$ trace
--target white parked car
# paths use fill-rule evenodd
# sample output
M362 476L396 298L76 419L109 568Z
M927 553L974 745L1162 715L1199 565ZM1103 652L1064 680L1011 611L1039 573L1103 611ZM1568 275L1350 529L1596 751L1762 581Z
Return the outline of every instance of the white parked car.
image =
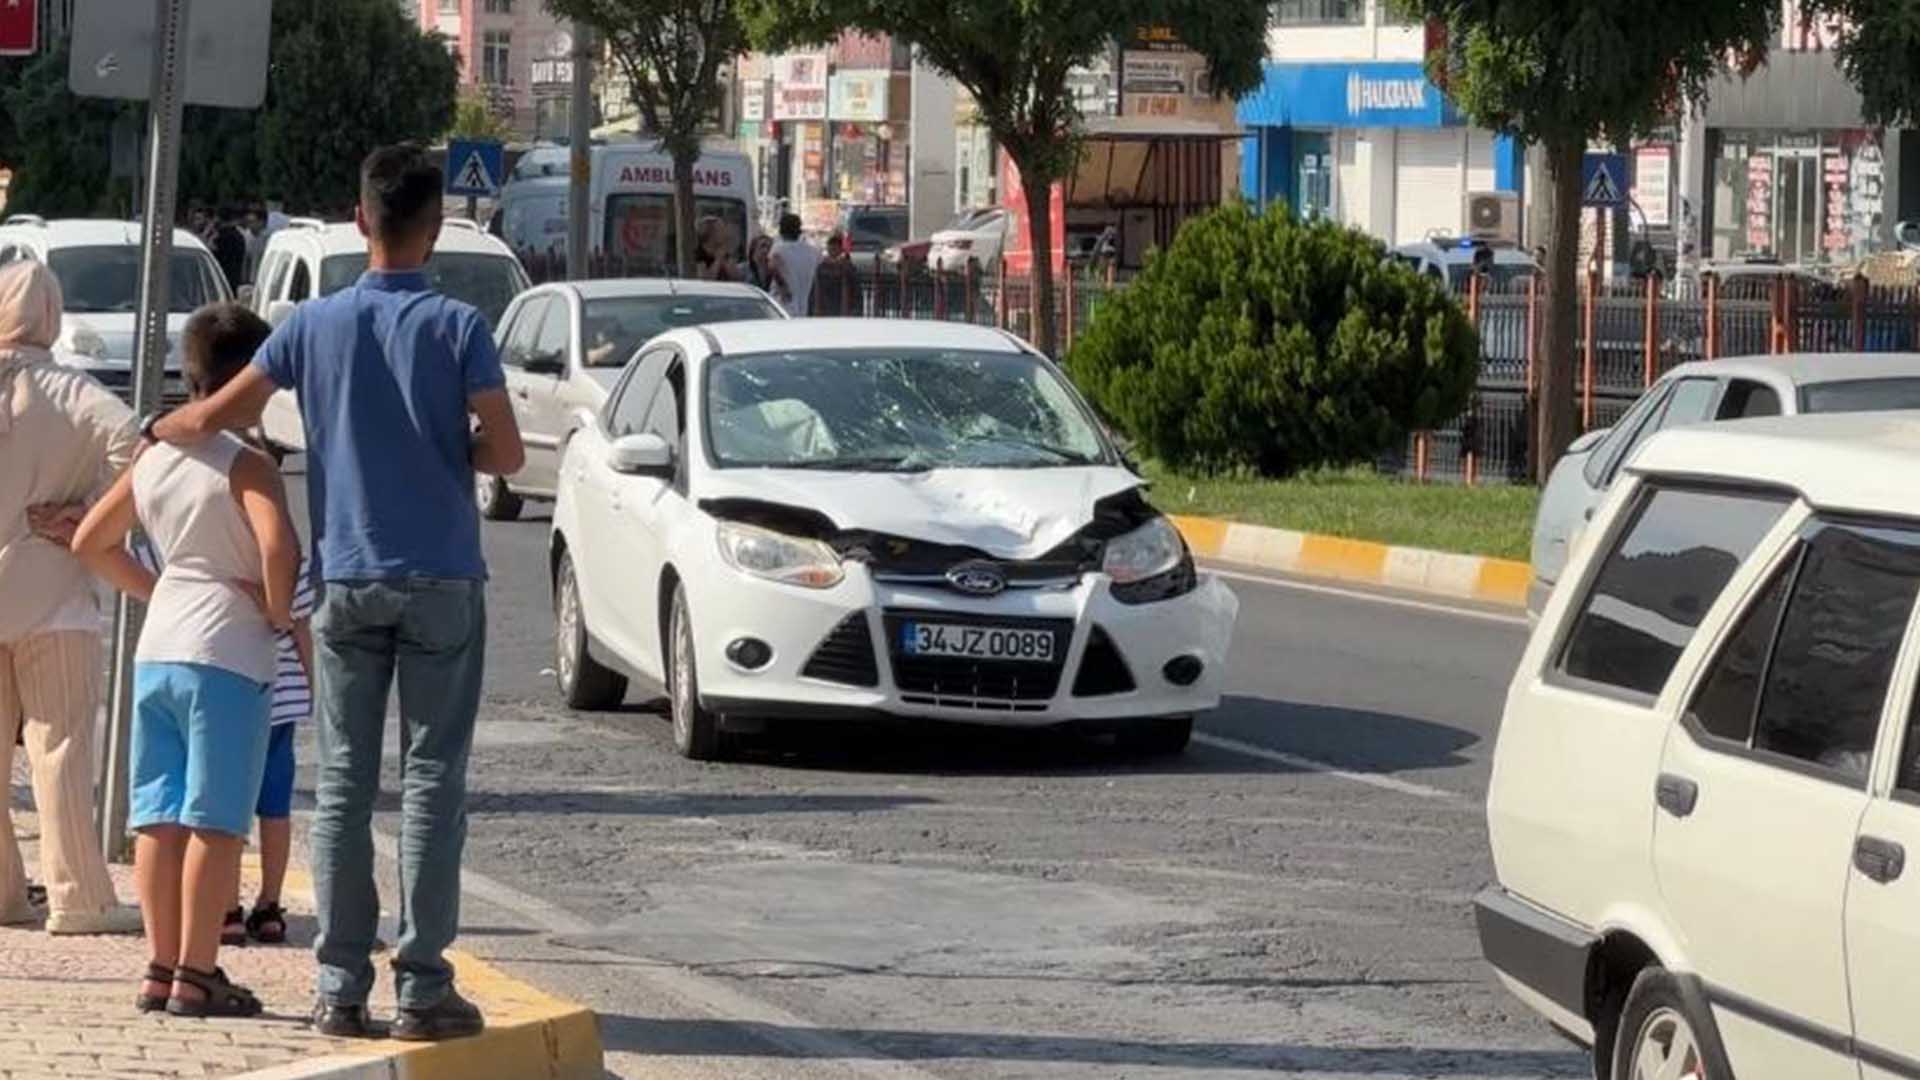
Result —
M965 212L945 228L934 233L930 238L928 261L930 269L948 273L963 273L971 262L981 272L991 272L1004 252L1012 217L1003 207L988 207Z
M1537 616L1563 571L1574 543L1619 473L1645 440L1658 431L1689 424L1783 415L1920 409L1920 354L1809 354L1711 361L1678 366L1656 383L1612 428L1592 431L1575 441L1555 469L1542 493L1532 540L1533 583L1527 600L1530 613Z
M44 264L59 278L65 299L62 333L55 352L63 361L78 366L124 398L131 399L138 337L137 320L141 258L141 226L136 222L85 219L47 220L31 215L13 215L0 224L0 265L27 259ZM168 322L169 348L161 397L165 404L178 404L187 398L177 348L179 335L192 312L204 304L231 299L227 280L205 244L185 230L174 230Z
M1920 580L1920 418L1895 413L1757 420L1668 431L1651 440L1620 476L1539 623L1511 685L1493 760L1487 817L1498 884L1475 902L1483 951L1506 985L1562 1032L1594 1048L1595 1075L1617 1079L1882 1080L1920 1076L1920 864L1920 740L1920 629L1915 602Z
M732 732L757 730L770 720L882 715L1009 726L1077 725L1109 731L1142 752L1177 752L1187 744L1194 716L1217 707L1237 601L1214 577L1199 573L1178 531L1143 499L1142 488L1078 394L1051 363L1011 336L986 328L920 321L821 319L732 323L675 331L652 342L630 366L596 424L575 436L564 460L551 538L560 691L573 707L605 707L623 700L630 679L668 693L678 749L695 759L724 756Z
M1392 258L1460 295L1466 295L1469 280L1476 270L1476 254L1484 263L1484 284L1490 291L1509 293L1522 289L1527 278L1540 270L1538 263L1528 254L1512 246L1478 244L1470 239L1431 238L1426 240L1399 245L1391 250Z
M566 442L603 409L608 392L639 348L655 336L673 329L715 322L786 318L781 308L765 293L748 285L669 279L626 279L552 284L526 291L507 308L496 334L509 391L526 447L526 465L510 479L476 474L476 498L482 514L491 520L510 520L520 513L523 498L552 499Z
M263 252L249 301L251 308L277 328L302 301L331 294L355 284L370 264L366 241L354 223L326 223L310 218L296 218L273 234ZM531 284L518 259L502 241L481 231L471 220L447 218L427 270L433 289L476 307L496 326L511 300ZM262 429L269 442L289 451L305 449L304 429L294 392L283 390L274 394L263 414Z

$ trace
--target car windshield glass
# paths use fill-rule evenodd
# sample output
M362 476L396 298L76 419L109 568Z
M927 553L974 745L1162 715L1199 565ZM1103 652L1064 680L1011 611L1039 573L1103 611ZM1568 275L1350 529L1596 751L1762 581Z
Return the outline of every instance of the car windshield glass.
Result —
M138 307L140 248L133 246L95 246L53 249L47 263L60 282L67 313L135 312ZM170 312L189 313L204 305L224 298L217 279L219 270L210 257L198 251L175 251L171 257Z
M1808 413L1839 413L1920 409L1920 377L1851 380L1809 384L1801 389L1802 411Z
M876 348L871 350L783 352L724 357L708 365L705 413L714 456L720 465L859 471L918 471L939 468L1039 468L1109 462L1110 455L1100 434L1071 390L1048 366L1025 354Z
M585 302L585 329L586 367L620 369L645 342L670 330L695 325L782 317L778 309L765 300L750 296L681 296L662 295L596 299Z
M427 268L428 283L433 290L476 307L495 325L511 300L528 285L516 260L501 255L441 252L434 255ZM354 284L367 269L369 260L365 252L330 256L322 264L320 295L327 295Z

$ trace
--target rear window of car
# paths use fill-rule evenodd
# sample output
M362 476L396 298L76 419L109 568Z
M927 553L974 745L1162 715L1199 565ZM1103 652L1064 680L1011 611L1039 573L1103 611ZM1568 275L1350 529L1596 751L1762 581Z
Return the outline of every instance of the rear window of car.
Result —
M1800 389L1801 411L1805 413L1842 413L1920 409L1920 377L1890 377L1806 384Z
M1790 498L1780 493L1653 485L1642 492L1581 604L1560 657L1559 673L1580 683L1640 699L1657 698L1704 619L1732 577L1786 510Z

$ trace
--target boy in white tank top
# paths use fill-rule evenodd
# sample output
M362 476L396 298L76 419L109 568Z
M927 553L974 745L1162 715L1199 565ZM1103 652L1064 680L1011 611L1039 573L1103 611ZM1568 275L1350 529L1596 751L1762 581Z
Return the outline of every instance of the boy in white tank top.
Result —
M217 964L224 912L237 887L238 858L259 796L269 740L269 690L275 678L277 635L289 629L299 551L276 464L232 435L221 435L190 449L151 444L82 522L73 540L73 551L107 582L149 603L136 657L129 828L136 833L136 875L152 958L135 1006L182 1016L255 1016L263 1009L256 995L230 982ZM270 328L239 304L214 304L197 311L183 331L184 371L194 397L204 397L249 363ZM124 542L136 523L156 545L165 568L157 579L129 555Z

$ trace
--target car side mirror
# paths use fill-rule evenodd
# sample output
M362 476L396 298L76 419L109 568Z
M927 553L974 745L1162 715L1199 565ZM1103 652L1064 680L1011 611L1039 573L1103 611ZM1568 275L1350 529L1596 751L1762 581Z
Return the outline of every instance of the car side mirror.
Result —
M622 436L614 440L610 449L610 466L615 472L627 475L652 477L663 480L672 480L675 474L674 450L664 438L655 433L647 432Z
M561 352L557 350L528 352L523 365L524 370L530 374L555 375L563 373L565 369Z
M294 313L296 306L292 301L278 300L269 304L266 312L267 322L276 329L283 325Z

